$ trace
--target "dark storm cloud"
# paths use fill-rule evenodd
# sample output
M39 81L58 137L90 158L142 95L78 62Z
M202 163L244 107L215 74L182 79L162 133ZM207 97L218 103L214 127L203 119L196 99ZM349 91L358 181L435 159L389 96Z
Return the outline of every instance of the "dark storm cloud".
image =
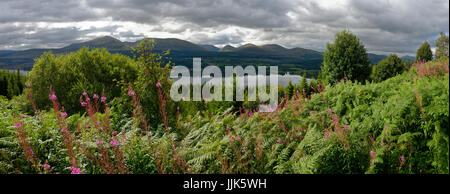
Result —
M89 19L95 19L103 16L95 14L94 10L86 6L83 1L77 0L38 0L40 1L32 0L0 0L0 23L9 22L16 22L45 21L55 22L66 21L81 21Z
M2 0L0 4L0 48L26 48L68 44L100 34L110 33L124 40L135 40L147 34L182 38L196 43L220 45L231 44L237 45L250 42L263 43L276 43L289 47L300 47L323 50L327 42L332 42L336 33L348 28L359 37L369 51L384 53L394 52L407 54L413 53L425 39L433 44L440 31L449 32L449 0L343 0L339 1L309 0L296 1L290 0L262 0L258 1L244 0L188 0L184 1L172 0L72 0L65 1L51 0L38 1L30 0ZM91 24L86 29L75 22L104 21L112 28L108 29ZM37 27L38 21L46 24L59 23L70 23L62 27Z
M88 5L94 8L103 9L110 16L116 20L125 21L133 21L141 23L154 23L163 18L175 18L178 20L198 24L207 27L226 24L247 27L281 27L289 24L289 18L285 15L291 8L293 4L288 0L280 0L276 1L270 0L251 1L247 0L230 0L226 1L218 0L194 0L184 1L168 0L164 1L158 0L138 0L116 1L93 0L88 2Z

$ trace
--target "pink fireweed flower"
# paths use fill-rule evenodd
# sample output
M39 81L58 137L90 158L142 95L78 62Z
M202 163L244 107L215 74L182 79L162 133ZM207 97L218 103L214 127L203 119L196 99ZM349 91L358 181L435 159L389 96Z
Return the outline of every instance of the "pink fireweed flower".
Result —
M282 142L281 138L278 138L277 143L281 143Z
M345 125L344 128L345 131L349 130L348 129L348 125Z
M45 170L49 171L51 167L50 166L49 164L45 163L43 166Z
M83 96L87 96L87 92L84 91L82 94Z
M107 98L103 96L101 98L101 102L106 102Z
M25 86L28 88L30 88L31 84L30 86L30 83L26 83Z
M414 93L417 95L418 94L418 90L414 90Z
M51 95L50 93L49 99L52 100L56 100L57 98L55 94L53 92Z
M65 128L62 128L61 131L62 132L64 133L66 130Z
M113 146L114 147L119 145L119 143L117 139L115 139L110 142L111 146Z
M230 142L234 142L234 138L232 136L229 140Z
M86 102L90 101L90 98L88 97L86 97Z
M16 122L14 128L21 128L21 126L22 126L20 122Z
M85 107L86 105L87 107L87 103L85 102L81 102L81 106Z
M338 121L336 120L338 120L338 116L334 116L333 119L334 120Z
M129 90L128 93L129 96L134 96L135 95L135 91L131 90Z
M28 152L30 155L34 155L34 151L30 148L28 151Z
M328 109L328 113L331 114L332 114L332 110L330 109Z
M61 115L61 117L66 118L67 117L67 113L66 112L62 112Z
M98 141L97 140L96 145L99 146L103 145L103 142L102 141Z
M377 153L372 150L370 152L370 154L372 159L374 159L376 154Z
M405 159L404 155L403 155L400 157L401 163L404 163Z
M98 99L100 97L96 94L94 94L93 97L94 99Z
M71 166L71 174L82 174L83 173L81 169L77 168L72 168Z
M157 88L161 88L162 86L160 82L157 82L156 85Z
M20 117L22 119L26 116L23 114L21 114Z

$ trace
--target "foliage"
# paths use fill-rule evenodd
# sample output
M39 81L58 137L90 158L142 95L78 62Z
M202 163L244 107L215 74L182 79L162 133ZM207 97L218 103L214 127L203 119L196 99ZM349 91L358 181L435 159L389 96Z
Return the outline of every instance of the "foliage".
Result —
M378 65L374 66L374 68L371 75L372 80L376 82L380 82L389 78L392 77L397 76L395 75L400 74L405 70L404 61L402 62L400 58L395 54L391 54L385 59L379 62Z
M369 77L370 71L369 64L370 64L366 50L364 46L356 36L349 31L345 30L340 33L336 34L335 40L333 44L327 43L326 50L324 53L322 72L325 79L329 84L333 84L347 76L349 80L363 81Z
M418 49L416 53L416 62L420 61L424 61L425 62L429 61L433 59L433 54L431 50L430 44L426 41L418 48Z
M440 36L436 41L435 43L436 49L435 53L436 59L438 59L442 57L449 56L449 37L442 32L441 31Z
M13 97L21 94L25 86L25 81L26 77L20 73L20 69L17 69L17 72L9 72L4 70L0 71L0 96L4 96L10 99Z
M49 93L49 87L52 86L57 96L61 99L60 104L70 113L75 113L84 109L80 104L79 98L83 91L92 94L101 94L103 90L109 99L120 96L122 91L119 83L134 80L136 76L136 66L133 60L125 56L117 54L111 54L104 49L100 50L96 49L90 51L88 48L84 47L77 52L64 55L55 56L50 52L44 54L35 60L35 64L31 72L29 72L28 81L31 85L33 93L33 97L37 105L38 109L46 109L50 107Z
M171 122L164 122L164 110L171 111L170 106L161 106L171 103L163 93L170 84L159 56L154 55L150 58L137 59L141 62L137 81L127 87L123 83L120 97L107 102L88 94L76 98L85 104L80 114L66 114L59 103L65 100L51 91L52 95L44 94L51 99L52 109L31 115L22 115L15 105L5 98L0 96L0 173L77 173L92 174L203 173L276 173L281 174L292 173L355 174L372 173L417 174L432 173L449 174L449 88L448 57L433 61L413 64L408 71L381 82L363 84L357 81L345 80L327 86L315 81L306 86L315 92L310 95L295 94L292 98L281 97L278 108L272 113L256 113L249 102L238 105L240 111L234 111L236 105L218 102L180 102L180 108L190 113L180 118L179 111L165 115L173 117ZM143 119L141 110L150 111L150 101L154 106L151 113L159 115ZM153 122L152 131L143 131L142 120ZM288 93L284 87L279 93ZM154 75L146 74L147 70L152 71ZM149 48L143 45L142 49Z

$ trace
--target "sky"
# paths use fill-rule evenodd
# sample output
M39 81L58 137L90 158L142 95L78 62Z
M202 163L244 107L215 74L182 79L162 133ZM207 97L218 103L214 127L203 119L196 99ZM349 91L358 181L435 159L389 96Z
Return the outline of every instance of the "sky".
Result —
M33 48L56 48L106 35L115 37L122 41L135 41L144 37L157 38L178 38L200 44L208 44L220 47L228 44L235 46L251 43L258 45L265 44L277 44L290 48L298 47L323 51L328 43L333 42L335 34L347 28L357 36L369 52L380 54L414 55L417 49L426 40L433 46L441 31L449 33L449 0L252 0L84 0L0 0L0 50L21 50Z

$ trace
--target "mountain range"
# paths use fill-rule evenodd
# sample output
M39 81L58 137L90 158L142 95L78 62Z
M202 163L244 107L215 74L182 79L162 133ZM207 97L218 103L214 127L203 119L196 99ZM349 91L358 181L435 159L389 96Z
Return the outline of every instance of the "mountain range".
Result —
M322 63L323 53L309 49L299 48L295 48L289 49L276 44L257 45L251 44L246 44L238 47L234 47L229 45L219 48L213 45L201 45L175 38L152 38L156 41L153 51L158 52L170 50L170 59L177 65L184 65L188 67L192 67L192 57L202 57L202 66L211 65L216 65L220 66L229 65L278 65L280 72L300 73L304 71L308 72L318 72ZM0 50L0 69L13 69L20 68L24 70L31 70L34 62L34 58L40 57L45 52L51 51L55 55L75 52L83 47L96 48L106 48L109 52L122 54L132 56L131 48L136 46L141 41L131 42L124 42L109 36L105 36L84 42L72 44L61 48L49 49L31 49L19 51L5 50ZM368 56L372 64L377 63L387 57L384 55L378 55L369 53ZM410 60L415 58L406 55L405 59Z

